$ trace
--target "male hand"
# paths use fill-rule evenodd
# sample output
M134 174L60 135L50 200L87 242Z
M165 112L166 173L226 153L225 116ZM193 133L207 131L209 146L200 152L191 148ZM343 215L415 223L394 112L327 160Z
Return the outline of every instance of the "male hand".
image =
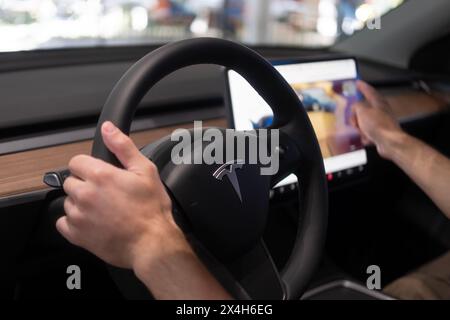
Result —
M189 250L183 234L178 228L173 219L171 208L171 201L160 179L156 166L141 154L130 138L124 134L110 122L105 122L102 127L102 134L104 142L110 151L114 153L125 169L121 169L98 159L84 155L75 156L69 163L69 168L72 174L64 183L64 189L67 194L64 205L66 215L60 218L56 225L59 232L70 242L86 249L108 263L123 268L133 268L139 263L139 259L145 259L145 263L150 263L159 256L167 243L181 243L182 250Z
M377 92L375 88L362 81L358 81L357 86L360 91L364 96L367 101L356 103L353 107L353 111L354 115L352 119L352 124L359 129L364 144L374 144L381 156L390 160L392 155L391 150L394 144L401 140L404 133L393 115L387 100Z

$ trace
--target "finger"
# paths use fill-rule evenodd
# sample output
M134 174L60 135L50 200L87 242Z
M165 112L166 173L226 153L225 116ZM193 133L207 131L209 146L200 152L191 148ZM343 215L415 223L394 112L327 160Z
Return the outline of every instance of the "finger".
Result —
M66 197L65 201L64 202L64 210L66 214L66 216L69 222L74 225L78 225L82 218L83 217L81 212L71 197Z
M351 125L352 126L357 129L359 129L359 127L357 117L355 113L353 111L352 113L349 120Z
M114 166L110 165L103 161L87 155L77 155L70 160L68 167L72 175L77 177L84 181L88 181L94 175L99 171L99 169L105 168L106 169Z
M64 217L59 218L56 223L56 228L61 235L67 240L71 243L76 245L77 242L76 239L75 229L70 225L66 216L62 216Z
M378 93L376 89L365 82L360 80L358 80L357 85L358 89L363 95L368 102L369 102L370 106L376 106L384 102L384 98Z
M371 111L370 107L365 103L357 103L353 106L352 111L356 118L357 119L363 116Z
M143 156L138 149L131 139L117 128L113 123L108 121L102 124L102 132L103 140L105 144L108 148L118 159L126 170L135 171L139 172L143 168L148 165L148 159Z
M81 180L78 178L73 176L69 176L65 181L63 185L63 188L66 194L73 199L77 201L80 197L80 191L87 186L86 182ZM88 177L86 174L86 178Z
M73 200L70 196L69 196L64 199L64 211L66 215L67 216L71 214L76 210L76 206Z
M368 146L372 144L371 140L367 138L363 133L361 136L361 142L362 142L364 146Z

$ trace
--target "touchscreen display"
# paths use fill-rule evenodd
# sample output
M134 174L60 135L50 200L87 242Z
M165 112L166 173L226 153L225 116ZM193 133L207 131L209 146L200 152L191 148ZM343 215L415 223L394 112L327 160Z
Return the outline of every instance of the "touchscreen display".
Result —
M292 87L302 101L314 128L322 151L326 173L330 175L352 169L360 170L367 162L366 153L357 130L351 126L350 121L352 105L361 98L356 86L358 75L356 62L353 58L336 60L304 63L290 63L284 62L274 63L275 67ZM231 109L235 130L248 130L268 127L273 121L273 113L267 104L243 77L229 69L228 76ZM290 176L279 185L289 184L296 181L296 176Z

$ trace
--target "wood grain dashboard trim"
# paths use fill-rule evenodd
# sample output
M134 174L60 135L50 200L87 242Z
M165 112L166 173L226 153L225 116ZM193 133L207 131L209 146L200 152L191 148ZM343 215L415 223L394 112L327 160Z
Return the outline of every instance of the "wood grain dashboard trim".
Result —
M25 193L46 189L46 187L42 182L42 177L45 172L66 166L69 160L74 156L78 154L89 154L91 149L92 141L82 141L63 145L10 154L0 156L0 198L4 198ZM448 102L443 99L421 92L412 91L410 92L391 93L386 96L392 107L394 113L399 119L404 118L418 117L444 110L448 106ZM134 133L131 135L136 144L141 147L171 133L177 128L192 128L192 122L179 125L163 127ZM205 126L227 127L226 120L222 118L204 121Z
M84 141L80 142L16 153L5 155L0 157L0 198L41 190L48 188L42 181L43 173L67 166L67 164L72 157L78 154L89 154L92 146L92 141ZM150 130L133 133L131 136L137 146L141 147L172 133L176 128L191 128L194 123L187 123L181 125L164 127ZM219 118L211 120L204 121L203 126L226 127L226 119Z
M399 119L405 119L419 117L438 112L443 111L448 108L448 102L437 96L428 94L418 91L412 91L407 93L392 93L385 96L391 107L394 115Z

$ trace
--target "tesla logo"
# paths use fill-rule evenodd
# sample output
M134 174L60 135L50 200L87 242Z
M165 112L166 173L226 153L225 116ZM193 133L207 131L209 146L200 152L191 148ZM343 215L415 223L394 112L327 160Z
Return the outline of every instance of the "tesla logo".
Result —
M241 169L244 163L244 161L240 160L234 160L228 162L224 164L220 167L213 173L213 177L217 179L218 180L222 180L224 176L227 176L234 189L240 200L242 203L242 200L239 183L236 173L236 169Z

